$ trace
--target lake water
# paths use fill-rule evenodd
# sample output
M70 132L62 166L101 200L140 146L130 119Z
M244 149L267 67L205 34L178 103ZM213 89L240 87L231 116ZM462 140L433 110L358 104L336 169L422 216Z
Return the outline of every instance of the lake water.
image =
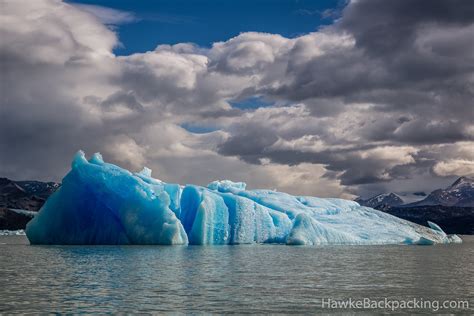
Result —
M329 309L336 300L369 301L393 300L426 302L434 307L446 300L467 301L470 308L461 307L438 311L474 313L474 236L463 236L464 244L428 246L350 246L296 247L279 245L219 246L206 247L191 246L30 246L25 236L0 236L0 313L11 312L29 313L46 312L175 312L192 313L199 312L276 313L351 312L347 309ZM429 307L415 310L397 310L403 312L433 313ZM386 309L355 310L362 312L389 312L393 304Z

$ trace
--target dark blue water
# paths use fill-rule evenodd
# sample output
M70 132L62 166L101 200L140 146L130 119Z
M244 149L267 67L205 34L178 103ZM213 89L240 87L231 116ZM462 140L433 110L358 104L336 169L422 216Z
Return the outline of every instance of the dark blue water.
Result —
M14 312L27 313L50 312L176 312L193 313L198 312L277 313L346 312L350 310L334 310L322 307L322 299L372 299L409 300L415 298L426 300L468 300L471 309L457 308L440 311L473 313L474 303L474 236L463 236L465 243L458 245L417 246L355 246L299 247L273 245L190 247L165 246L30 246L24 236L0 236L0 313ZM390 310L357 310L362 313L391 311ZM423 308L415 311L430 314L432 310ZM406 313L414 310L398 310Z

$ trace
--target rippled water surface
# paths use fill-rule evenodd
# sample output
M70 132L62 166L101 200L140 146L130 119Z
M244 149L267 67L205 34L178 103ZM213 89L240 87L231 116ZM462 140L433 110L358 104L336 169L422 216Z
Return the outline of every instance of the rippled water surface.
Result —
M274 245L190 247L174 246L30 246L25 236L0 236L0 312L178 312L191 313L195 312L282 313L332 311L322 307L322 299L381 299L402 300L417 298L427 300L469 300L471 310L456 310L472 314L474 301L474 236L463 236L465 243L458 245L419 246L351 246L297 247ZM428 308L417 311L431 313Z

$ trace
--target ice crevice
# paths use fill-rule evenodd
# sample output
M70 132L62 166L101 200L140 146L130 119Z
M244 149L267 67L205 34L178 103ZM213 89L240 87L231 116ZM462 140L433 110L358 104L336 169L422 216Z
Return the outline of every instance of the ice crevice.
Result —
M306 196L296 196L272 190L247 190L245 183L226 180L212 182L206 186L172 184L153 178L151 170L145 167L141 172L133 173L104 161L97 152L88 161L81 150L74 157L70 172L64 177L61 188L50 197L36 216L27 225L26 234L31 244L149 244L172 245L215 245L269 243L295 245L318 245L341 244L359 245L368 244L419 244L458 243L462 241L457 235L448 235L437 225L430 222L428 227L421 226L373 209L360 206L357 202L333 198L321 198Z

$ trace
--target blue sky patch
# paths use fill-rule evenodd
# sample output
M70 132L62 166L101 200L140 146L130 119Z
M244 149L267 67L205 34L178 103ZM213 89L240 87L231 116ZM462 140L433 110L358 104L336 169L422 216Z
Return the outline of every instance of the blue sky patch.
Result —
M238 101L229 101L229 103L232 107L237 108L243 110L251 110L263 107L268 107L274 105L274 103L257 96L258 97L251 97Z
M189 132L197 134L204 134L213 132L219 130L219 128L214 127L210 126L206 126L200 125L193 123L184 123L180 125L180 126Z
M69 2L105 7L125 12L125 16L132 15L136 18L112 27L118 33L122 46L116 48L115 53L119 55L127 55L138 52L153 50L160 44L174 44L186 42L192 42L204 47L209 47L215 42L227 40L243 32L253 31L280 34L286 37L294 37L317 30L320 26L331 24L345 4L339 0L325 0L321 1L293 0L289 1L251 0L232 1L200 0L190 1L176 0L141 1L131 0L81 0Z

